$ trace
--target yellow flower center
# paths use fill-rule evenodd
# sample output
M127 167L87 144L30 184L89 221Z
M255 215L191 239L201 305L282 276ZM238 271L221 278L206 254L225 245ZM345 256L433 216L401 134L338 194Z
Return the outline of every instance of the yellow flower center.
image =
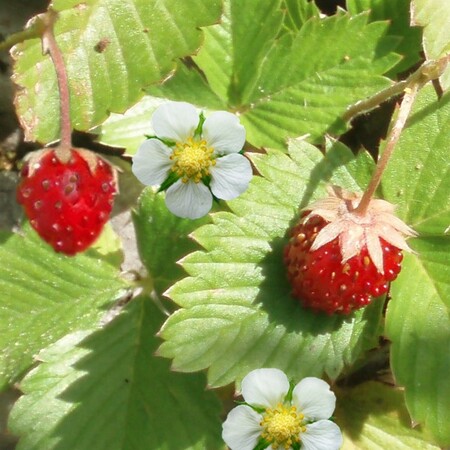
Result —
M300 442L300 433L306 431L306 427L301 424L305 416L296 410L296 406L286 406L280 403L279 403L276 408L270 408L266 410L263 416L263 419L260 424L263 428L262 437L271 444L274 449L280 448L288 449L296 442Z
M198 141L191 137L185 142L176 144L172 154L170 158L174 163L171 170L181 177L182 181L186 183L190 178L197 183L205 176L210 175L210 167L215 165L216 161L213 157L214 149L210 147L207 147L206 141L202 140Z

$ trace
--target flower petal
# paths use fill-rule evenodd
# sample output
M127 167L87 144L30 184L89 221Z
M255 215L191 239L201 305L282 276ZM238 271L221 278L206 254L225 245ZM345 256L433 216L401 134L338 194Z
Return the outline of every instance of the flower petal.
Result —
M149 139L142 143L133 158L132 169L134 174L143 184L153 186L160 185L168 177L170 169L173 163L170 159L170 157L172 150L160 141L156 139Z
M287 377L282 370L272 368L255 369L245 376L241 386L242 394L246 402L252 405L268 408L271 407L276 407L279 402L282 402L289 389L289 382Z
M188 103L182 102L174 102L170 101L163 104L156 109L152 117L152 124L155 134L160 138L168 139L177 142L183 142L188 138L192 136L199 122L199 114L194 106Z
M327 420L320 420L312 424L306 425L306 431L301 434L302 450L339 450L342 445L343 441L342 435L339 427L334 422Z
M238 118L234 115L228 112L222 111L218 111L208 116L204 122L202 136L206 141L209 146L214 148L216 154L221 155L240 152L245 142L245 138L246 134L245 129L240 123Z
M216 160L216 165L210 168L211 176L211 182L210 186L213 193L216 197L225 200L230 200L235 198L244 192L248 187L248 185L252 177L252 169L250 163L247 158L239 154L230 154Z
M182 218L197 219L207 214L211 210L213 198L210 190L202 183L196 183L190 180L186 184L180 179L166 190L166 204L169 210L175 215Z
M295 387L293 391L293 403L305 417L306 420L328 419L332 414L335 408L336 398L334 393L330 390L330 386L324 381L315 377L308 377L301 380Z
M249 407L244 405L239 405L230 411L223 425L222 438L231 450L253 450L257 444L262 430L260 423L262 419L262 416Z

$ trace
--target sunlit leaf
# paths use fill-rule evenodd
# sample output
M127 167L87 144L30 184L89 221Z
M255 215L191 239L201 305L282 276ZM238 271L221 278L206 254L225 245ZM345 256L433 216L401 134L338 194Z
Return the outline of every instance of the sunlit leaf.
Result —
M52 1L53 8L61 13L55 27L56 38L65 58L71 93L71 111L73 127L79 130L87 130L104 121L110 112L122 113L141 98L143 88L163 79L175 68L177 58L194 53L201 44L202 34L199 27L215 23L220 15L221 4L220 0L196 0L185 2L170 0L90 0L83 2L68 0ZM13 79L19 86L16 98L17 111L27 140L36 140L46 143L59 138L59 101L54 69L49 57L42 55L41 44L38 39L32 39L15 47L12 52L15 62Z
M41 241L34 231L28 225L23 228L23 234L2 233L1 237L2 243L0 247L0 321L1 325L0 342L0 388L15 381L31 366L35 353L73 330L97 325L109 306L123 293L127 285L119 276L117 268L107 262L109 257L99 252L104 246L94 249L74 257L69 257L55 253L51 247ZM116 264L115 256L112 261Z
M301 307L299 303L291 298L282 256L288 230L298 213L298 209L324 193L324 182L334 182L351 189L360 190L360 184L365 182L372 163L365 153L356 160L347 148L336 143L324 159L318 150L305 142L295 141L290 144L290 157L279 151L269 151L267 155L252 155L252 160L263 177L254 177L249 190L229 205L233 213L222 212L212 215L213 224L203 226L192 234L206 251L192 253L182 260L182 267L191 275L171 287L167 294L182 308L171 316L162 329L161 334L165 341L159 350L162 355L173 358L174 368L184 371L192 371L208 368L208 378L211 385L223 385L243 377L251 368L266 367L280 367L292 377L311 375L321 376L324 372L334 378L366 349L373 345L377 335L383 302L379 300L369 307L347 317L316 314Z

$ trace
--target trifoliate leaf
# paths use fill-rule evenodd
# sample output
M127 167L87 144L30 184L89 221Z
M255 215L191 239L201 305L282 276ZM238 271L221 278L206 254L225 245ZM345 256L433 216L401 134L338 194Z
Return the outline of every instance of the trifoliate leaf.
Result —
M402 37L396 51L404 57L388 74L393 75L406 71L419 61L422 48L421 42L422 34L420 28L411 26L410 19L410 12L411 0L347 0L346 4L347 10L353 14L357 14L366 11L370 11L370 21L379 21L384 20L389 21L389 26L387 32L388 35Z
M431 84L421 90L415 102L414 108L386 170L382 183L383 195L391 202L398 205L398 215L422 235L445 235L448 231L450 220L450 162L449 158L450 138L450 93L446 94L439 100Z
M413 427L404 403L404 396L400 389L394 388L375 382L368 382L354 388L337 391L337 405L335 413L336 422L341 428L344 438L343 450L375 450L384 449L407 450L413 449L430 450L439 450L436 446L430 444L430 436L420 427Z
M314 16L302 24L300 29L285 33L283 6L280 0L266 3L255 8L253 1L227 0L221 23L205 28L205 43L194 60L206 77L212 90L234 111L239 112L241 120L246 127L248 141L255 146L275 147L285 149L285 139L311 133L311 139L319 139L325 131L338 132L345 130L345 125L340 118L349 105L372 94L389 85L389 81L381 76L399 61L399 57L391 53L399 40L385 36L387 23L376 22L368 24L368 14L352 17L341 12L334 17L324 18Z
M202 34L199 27L215 23L220 15L221 2L217 0L196 0L188 2L174 2L170 0L90 0L83 2L68 0L60 0L52 2L52 7L61 13L55 25L55 32L58 43L64 55L68 73L72 100L71 113L73 127L79 130L87 130L104 121L110 112L123 112L135 103L142 95L143 88L162 79L174 69L176 59L194 53L201 44ZM33 39L15 47L12 52L15 62L13 79L21 87L17 91L16 106L27 140L36 140L46 143L59 138L59 99L54 68L48 56L43 56L39 39Z
M207 216L196 220L182 219L174 215L167 209L163 194L157 194L150 188L146 188L139 199L137 208L133 215L133 220L135 227L139 251L142 260L150 274L154 288L158 294L162 294L169 286L185 275L185 271L176 263L179 259L198 248L196 244L187 236L195 229L210 221Z
M87 333L79 332L67 336L39 354L41 364L27 375L20 386L25 395L19 399L11 414L10 429L21 438L17 450L131 450L196 449L221 448L220 405L213 393L205 391L205 378L202 374L186 375L170 373L169 362L153 355L158 342L154 336L162 320L162 315L149 299L141 297L132 301L126 309L103 329L85 337Z
M27 224L20 234L3 233L1 237L0 256L0 321L1 325L0 342L0 388L17 380L20 375L31 366L35 353L70 332L79 328L95 326L106 312L105 308L126 291L126 283L119 278L117 269L111 265L95 249L75 257L68 257L55 253L51 247L41 241L34 231Z
M180 281L168 290L168 295L182 308L171 316L162 328L161 334L165 341L159 349L160 354L174 359L173 365L177 370L192 371L208 368L208 382L215 386L227 384L246 375L251 369L263 367L278 367L294 378L310 375L321 376L323 372L334 378L366 349L373 345L378 332L382 301L377 301L367 308L347 317L316 314L301 307L298 301L291 298L282 256L288 230L298 215L298 208L325 194L324 182L336 183L347 188L359 190L362 176L373 163L364 152L355 160L349 149L337 143L327 153L325 159L316 148L302 141L293 141L290 145L290 157L280 151L270 150L267 155L251 154L251 159L263 177L254 177L247 192L228 204L233 213L223 212L212 215L213 224L203 226L193 233L194 238L206 249L191 254L182 260L182 266L191 276Z
M443 56L450 54L450 9L447 2L440 0L411 0L412 23L424 27L423 34L423 47L428 60L438 59ZM441 82L444 89L450 88L450 67L448 67L441 78Z
M415 239L410 243L418 255L405 255L403 267L398 279L391 287L392 300L389 304L386 317L386 327L387 337L392 341L391 352L391 364L397 384L405 388L406 404L414 422L423 425L434 437L437 444L443 447L450 446L450 377L450 320L449 316L450 306L450 266L448 256L450 252L450 239L445 237Z

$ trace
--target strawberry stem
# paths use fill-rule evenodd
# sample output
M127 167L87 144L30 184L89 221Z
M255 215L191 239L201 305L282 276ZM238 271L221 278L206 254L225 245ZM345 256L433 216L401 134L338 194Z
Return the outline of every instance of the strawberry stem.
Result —
M366 190L363 195L359 204L355 209L354 212L360 215L364 215L375 192L381 180L383 173L400 137L402 131L411 111L414 100L419 90L423 83L418 81L418 82L413 83L405 89L405 94L402 102L400 106L396 120L389 134L384 151L379 159L373 175Z
M55 68L58 85L60 100L60 127L61 139L57 152L59 159L66 160L70 159L70 150L72 146L71 137L70 104L70 95L66 68L62 53L58 46L54 35L53 26L57 16L56 12L49 10L44 19L46 25L42 34L42 43L44 52L49 54Z

